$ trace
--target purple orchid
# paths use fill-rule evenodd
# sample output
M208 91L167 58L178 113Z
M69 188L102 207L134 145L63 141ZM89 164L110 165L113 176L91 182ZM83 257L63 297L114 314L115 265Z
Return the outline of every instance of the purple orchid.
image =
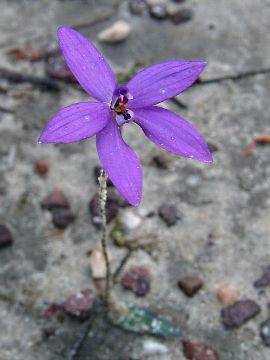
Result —
M77 31L63 26L58 29L59 44L66 62L68 66L84 90L97 101L93 102L84 102L73 104L60 110L50 121L39 139L39 143L50 143L59 144L77 142L96 135L96 145L98 154L105 171L118 191L134 206L138 206L141 200L142 188L142 171L141 164L135 153L124 141L121 134L121 126L132 121L141 127L146 137L157 145L175 154L205 162L212 162L212 156L205 141L198 131L188 122L172 112L155 105L169 98L177 95L192 85L200 75L206 64L205 62L193 61L170 61L150 66L142 70L125 85L118 85L110 67L96 47Z

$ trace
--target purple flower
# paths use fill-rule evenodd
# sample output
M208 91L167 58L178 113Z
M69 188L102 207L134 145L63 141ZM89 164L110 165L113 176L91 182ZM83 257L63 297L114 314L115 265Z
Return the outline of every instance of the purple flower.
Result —
M195 159L204 162L212 162L212 156L203 138L197 130L185 120L172 112L154 105L179 94L193 84L199 76L207 63L196 61L170 61L150 66L142 70L125 85L118 85L112 70L96 47L77 31L67 27L59 27L58 32L59 44L66 62L72 72L84 90L97 101L93 102L83 102L74 104L62 109L52 118L39 138L39 143L68 143L80 141L90 137L96 134L96 145L98 154L105 171L119 192L134 206L140 205L142 190L142 170L140 162L133 150L124 141L121 134L121 126L132 121L141 127L146 137L159 146L175 154Z

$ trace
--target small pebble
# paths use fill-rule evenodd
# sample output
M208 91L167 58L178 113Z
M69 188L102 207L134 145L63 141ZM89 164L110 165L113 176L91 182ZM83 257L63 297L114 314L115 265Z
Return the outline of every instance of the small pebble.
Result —
M8 49L7 54L11 56L11 58L18 61L27 60L32 62L39 61L43 58L43 54L39 51L31 47L27 47L23 48L24 47L18 48L20 47L16 48Z
M12 245L13 245L14 241L11 231L9 229L6 225L1 225L0 223L0 249L8 247Z
M37 162L36 162L34 166L34 171L39 175L44 177L45 176L46 176L49 170L49 164L48 160L41 160Z
M186 1L184 0L172 0L173 2L178 3L184 3Z
M167 346L159 342L151 340L145 340L143 343L143 349L146 355L165 354L169 351Z
M128 270L123 276L120 281L121 285L126 289L130 289L131 290L138 296L145 296L150 290L150 285L151 279L149 271L144 267L136 266L138 267L133 267Z
M164 204L162 204L159 208L158 213L160 217L167 225L167 226L171 226L175 224L179 218L177 214L177 210L175 206L171 206Z
M218 151L219 150L219 146L218 145L211 142L207 142L208 147L211 153L214 153Z
M63 307L67 314L73 317L80 318L78 319L84 320L88 318L95 302L95 295L91 289L86 289L74 294L70 295L65 301L63 304Z
M120 20L98 34L98 37L99 41L109 43L114 43L121 42L127 39L130 33L131 29L130 25L126 22L122 20Z
M262 323L261 322L260 329L260 335L264 345L270 347L270 318L267 319L267 320Z
M183 352L186 358L192 360L219 360L219 356L217 352L215 350L208 346L204 344L200 343L194 343L187 341L183 341Z
M142 222L142 219L131 210L127 210L122 214L121 218L121 222L125 227L127 229L131 231L134 230L140 226Z
M170 20L171 20L173 24L177 25L182 24L186 22L191 21L193 17L193 11L190 9L181 9L177 11L170 15Z
M192 297L202 288L204 284L202 279L198 276L194 275L189 275L184 277L178 281L178 286L188 297Z
M42 328L42 334L44 339L48 339L56 334L56 328L51 326L46 327Z
M50 303L46 309L45 310L43 314L44 317L49 319L50 318L54 318L60 322L63 322L64 320L65 315L64 310L62 305L57 303Z
M59 228L60 229L65 229L75 220L75 216L71 211L70 209L65 209L61 208L59 209L54 209L52 212L52 221L55 227Z
M172 163L174 159L174 157L171 153L165 152L161 152L156 155L153 156L151 162L153 165L160 169L166 170L169 169L169 168Z
M147 4L146 4L145 0L130 0L129 3L129 8L131 13L135 15L141 15L145 12L147 8Z
M161 20L163 20L167 18L168 14L166 6L162 4L156 4L158 5L153 5L149 7L149 11L151 16L156 19Z
M57 51L51 51L53 52L49 52L46 56L46 72L49 77L62 80L69 82L76 82L76 80L72 73L67 66L65 62L61 53Z
M239 293L235 287L233 285L229 284L225 284L218 289L217 296L218 300L224 305L232 305L239 301Z
M113 188L109 188L107 192L106 213L106 217L107 223L109 223L117 216L119 208L121 205L122 198L121 200ZM99 211L99 195L97 192L92 198L89 203L89 210L91 215L92 221L95 226L99 228L100 227L101 221Z
M270 285L270 266L268 266L262 274L254 283L254 287L257 288L265 287Z
M260 311L261 310L259 305L255 302L251 300L242 300L221 310L221 314L222 320L225 327L229 329L235 328L239 327L249 320L256 316Z
M91 253L90 256L90 265L93 279L102 279L106 277L106 265L102 249L101 243L99 242ZM111 260L112 258L110 252L109 255L109 259Z
M42 201L41 205L42 209L45 209L50 211L56 209L62 208L65 209L69 209L70 207L70 205L66 197L62 191L56 190L51 193Z

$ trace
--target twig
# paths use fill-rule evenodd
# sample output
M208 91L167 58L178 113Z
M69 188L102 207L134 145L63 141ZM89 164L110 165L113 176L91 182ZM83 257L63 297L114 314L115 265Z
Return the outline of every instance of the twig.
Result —
M237 74L233 75L228 75L220 77L210 79L206 79L204 80L198 79L195 85L205 85L209 84L222 82L227 80L231 80L238 81L243 79L263 74L267 74L270 73L270 68L266 68L264 69L256 70L252 70Z
M115 280L118 276L122 270L126 263L130 257L132 253L132 250L129 249L127 254L124 256L119 265L115 271L113 275L113 276L114 282Z
M22 74L21 73L12 71L8 69L0 67L0 78L5 79L11 82L16 83L29 83L42 89L57 91L60 91L61 89L59 82L55 80L44 77L40 77L32 75Z
M94 308L90 316L85 325L80 331L77 337L70 350L68 351L67 356L67 360L74 360L75 358L78 354L90 330L93 324L93 322L98 313L98 309L97 312Z
M171 101L176 104L179 108L184 109L188 109L188 106L178 99L179 98L174 97L169 99L171 100Z
M99 205L101 222L102 236L101 241L103 254L104 256L106 268L106 280L104 296L104 301L106 309L108 312L111 302L111 297L112 279L110 262L108 254L107 245L107 229L106 212L107 190L107 176L102 168L98 179L100 184L99 191Z
M12 109L7 108L0 106L0 112L7 113L11 113L9 114L14 113L14 110Z

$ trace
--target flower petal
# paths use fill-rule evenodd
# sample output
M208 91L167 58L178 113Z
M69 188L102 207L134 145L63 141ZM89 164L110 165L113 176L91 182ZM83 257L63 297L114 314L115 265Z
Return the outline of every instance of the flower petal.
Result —
M203 70L206 64L205 62L193 61L171 61L153 65L146 68L141 71L126 84L134 99L129 101L129 107L134 108L145 107L157 104L167 99L178 95L192 85L197 79Z
M111 121L102 131L97 134L96 138L97 142L96 142L98 154L105 171L114 185L127 201L134 206L138 206L141 200L142 188L142 170L140 162L133 150L123 141L119 128L115 122L116 121Z
M135 114L135 121L143 130L146 136L153 142L159 146L173 153L205 162L212 162L212 156L205 141L200 133L189 123L174 113L165 109L157 107L148 107L150 108L136 109Z
M72 72L85 91L91 96L100 101L108 103L111 101L112 95L116 85L115 77L110 67L96 47L86 38L78 32L68 27L62 27L58 28L58 34L59 44L66 62Z
M91 137L104 128L112 118L111 111L107 105L97 102L84 102L71 105L60 110L50 121L40 137L38 143L67 143L76 142Z

